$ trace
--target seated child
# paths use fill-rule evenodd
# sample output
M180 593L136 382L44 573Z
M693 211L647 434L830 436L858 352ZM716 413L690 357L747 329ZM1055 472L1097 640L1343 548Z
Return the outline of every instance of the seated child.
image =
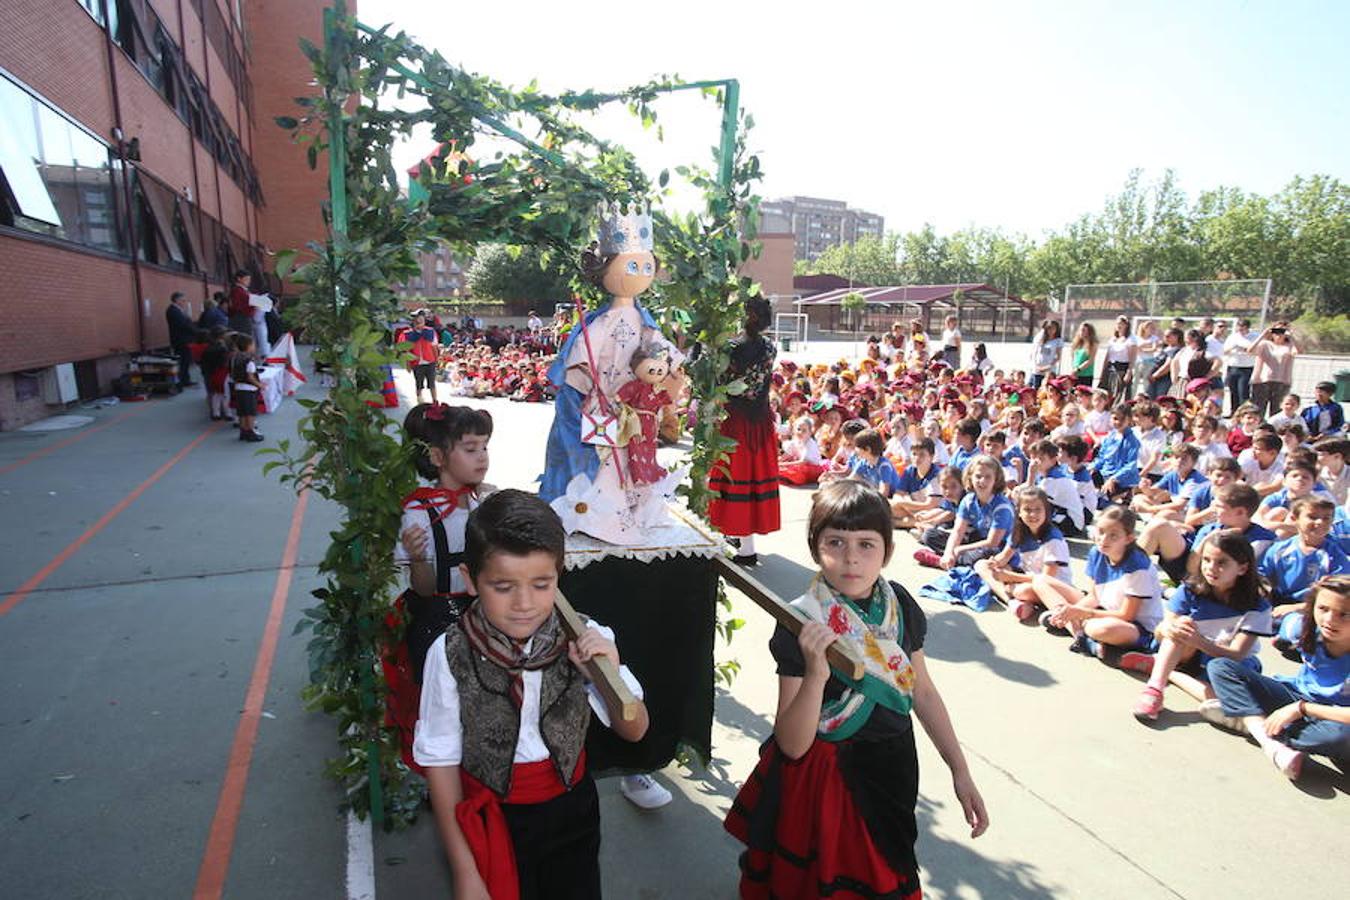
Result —
M1049 496L1037 486L1025 485L1015 489L1011 494L1018 514L1006 544L997 555L975 562L974 570L1019 620L1026 620L1035 615L1039 601L1032 585L1033 577L1040 574L1070 582L1069 564L1070 552L1062 533L1051 521L1050 514L1052 507Z
M955 520L949 533L944 534L941 529L930 528L920 539L927 545L927 551L916 551L915 559L924 565L950 569L956 566L971 566L977 560L996 554L1002 547L1016 517L1011 501L1006 496L1002 469L997 460L981 455L973 458L961 476L966 492L958 506Z
M930 417L925 419L922 427L923 435L934 442L934 460L937 465L945 467L949 465L951 454L948 446L942 437L941 423L935 418Z
M1131 502L1131 507L1142 516L1151 516L1180 521L1188 500L1208 481L1196 467L1201 453L1195 445L1187 443L1178 446L1174 453L1177 468L1165 474L1153 485L1142 484Z
M911 711L918 718L951 771L955 793L975 837L984 831L988 818L939 693L926 671L923 648L927 619L907 591L880 575L893 550L890 508L880 495L855 482L841 481L822 488L814 498L807 529L811 553L821 570L792 605L809 619L795 636L780 624L769 644L778 667L779 695L772 740L765 743L758 763L732 805L724 826L742 844L740 896L819 897L826 896L917 897L921 890L915 854L918 775ZM867 664L863 680L855 682L831 673L825 649L836 640L852 641Z
M961 473L950 467L941 467L938 471L937 484L941 492L940 498L935 506L913 512L913 527L918 535L922 535L930 528L937 528L944 534L949 533L959 505L964 496L965 490Z
M847 478L852 466L854 453L854 441L857 435L867 428L867 423L860 419L850 419L841 426L837 448L834 454L827 462L825 471L821 473L819 480L822 484L834 479Z
M1201 704L1201 713L1206 719L1229 728L1237 725L1260 746L1280 772L1293 781L1300 776L1306 753L1325 754L1344 766L1350 758L1350 576L1324 577L1307 591L1297 645L1302 664L1295 676L1266 677L1233 659L1215 658L1206 667L1218 703Z
M1210 414L1196 417L1193 426L1195 439L1191 442L1199 449L1199 458L1195 466L1202 472L1208 472L1210 463L1217 458L1225 458L1233 455L1226 443L1218 438L1219 420Z
M1087 427L1081 416L1081 411L1079 406L1073 403L1068 403L1061 412L1061 424L1050 432L1049 439L1054 440L1067 436L1083 437L1087 432Z
M1122 654L1121 668L1142 672L1149 677L1132 710L1140 721L1155 721L1163 706L1163 693L1170 679L1199 702L1213 697L1204 674L1204 665L1213 658L1229 658L1260 672L1257 636L1272 634L1271 606L1262 595L1252 544L1237 530L1225 529L1217 531L1198 552L1202 559L1198 578L1194 576L1175 590L1167 603L1164 620L1154 632L1161 642L1156 656L1135 651ZM1198 678L1181 669L1188 666L1198 673Z
M1140 482L1140 443L1131 426L1132 411L1128 405L1120 404L1111 413L1112 432L1104 439L1092 463L1092 469L1101 488L1099 506L1109 502L1128 501L1133 490Z
M599 808L595 786L585 764L584 743L591 712L623 739L637 742L645 734L649 717L639 701L636 717L626 721L587 684L581 667L593 657L606 656L617 666L621 662L610 631L592 623L578 639L569 642L554 604L564 551L564 529L554 510L534 494L504 489L485 500L468 518L463 565L467 584L476 599L429 649L413 756L425 769L432 805L452 872L455 897L585 898L600 897ZM623 666L619 672L639 699L640 687ZM505 835L488 826L503 823Z
M1215 492L1212 507L1216 519L1191 532L1183 529L1173 522L1161 519L1148 522L1139 538L1140 547L1148 554L1157 554L1159 567L1174 581L1179 583L1198 574L1200 557L1196 554L1205 538L1222 529L1237 529L1252 545L1258 564L1266 550L1275 539L1274 533L1251 521L1260 501L1254 489L1240 482L1227 484Z
M954 448L948 465L961 472L972 459L980 454L976 444L981 436L980 424L977 420L967 418L959 421L955 430L954 443Z
M1219 488L1238 481L1241 477L1241 469L1236 459L1232 457L1220 457L1212 459L1205 471L1207 481L1196 489L1187 502L1180 525L1182 531L1192 530L1215 519L1212 507L1214 493Z
M1226 442L1229 449L1235 457L1250 447L1258 427L1262 422L1261 417L1252 404L1244 403L1233 412L1233 420L1235 427L1230 428Z
M1098 444L1109 434L1112 428L1111 424L1110 393L1103 389L1099 388L1093 390L1091 400L1092 409L1084 415L1084 420L1088 434Z
M890 462L883 457L884 443L879 432L869 428L860 432L853 441L855 450L847 477L862 481L877 490L888 499L900 484L900 477Z
M1029 482L1042 490L1050 499L1052 505L1051 520L1065 535L1076 537L1084 534L1085 518L1081 495L1077 484L1068 469L1060 463L1060 450L1056 444L1046 438L1029 448L1032 466Z
M1138 401L1131 407L1135 424L1135 433L1139 443L1139 457L1138 466L1142 482L1146 484L1154 483L1162 477L1165 452L1168 445L1168 434L1158 424L1161 413L1158 404L1148 401Z
M1032 585L1048 612L1041 616L1041 622L1053 633L1074 635L1071 651L1093 655L1106 662L1112 650L1156 650L1154 631L1162 619L1161 588L1157 570L1148 556L1135 543L1136 513L1126 508L1113 505L1096 518L1094 546L1088 554L1085 570L1092 584L1084 597L1075 586L1044 576L1036 576Z
M1301 404L1301 398L1297 395L1289 393L1281 401L1280 412L1270 417L1267 422L1276 429L1288 424L1302 421L1298 411Z
M1350 437L1332 437L1319 440L1314 446L1316 452L1319 469L1319 479L1331 495L1337 504L1343 506L1350 502L1350 465L1346 465L1350 457Z
M1291 503L1301 497L1315 495L1330 500L1330 494L1317 488L1316 467L1310 460L1292 457L1285 462L1282 488L1264 498L1255 518L1261 524L1270 529L1281 539L1293 536L1297 530L1290 516Z
M1255 489L1263 497L1275 492L1282 486L1283 462L1281 455L1282 444L1280 438L1272 433L1258 433L1253 439L1253 445L1244 453L1251 453L1251 457L1245 461L1239 458L1244 480Z
M814 484L825 469L824 461L821 455L820 448L814 435L815 423L809 416L802 416L792 424L792 437L784 444L778 460L780 482L796 485Z
M1301 609L1312 585L1325 576L1350 574L1350 559L1330 536L1336 507L1330 500L1314 496L1304 496L1294 501L1289 508L1298 534L1271 545L1258 565L1258 572L1269 585L1274 620L1281 625L1280 637L1290 645L1294 637L1283 626L1282 620Z
M912 445L912 464L905 469L891 495L891 506L896 527L911 527L914 523L913 517L916 513L937 507L942 497L941 489L938 480L939 468L933 463L933 442L927 438L921 438Z
M1092 478L1091 470L1085 461L1089 451L1087 443L1083 438L1070 436L1063 438L1056 442L1060 452L1060 462L1069 472L1077 488L1082 506L1085 526L1092 522L1094 513L1099 507L1099 494L1098 489Z
M1343 407L1333 399L1335 384L1325 380L1315 385L1315 397L1313 403L1301 411L1301 416L1308 435L1313 438L1328 436L1337 436L1343 434L1345 429L1345 419Z

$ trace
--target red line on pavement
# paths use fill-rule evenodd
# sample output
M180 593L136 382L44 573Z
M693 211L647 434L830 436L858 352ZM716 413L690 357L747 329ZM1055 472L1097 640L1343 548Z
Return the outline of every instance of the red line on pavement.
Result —
M64 447L69 446L138 412L141 408L133 408L108 421L82 431L52 445L39 449L16 461L0 468L0 475L7 474L44 456Z
M287 598L297 557L301 529L309 494L306 488L297 498L267 620L228 761L225 775L193 896L197 900L214 900L221 896L227 874L267 688Z
M7 614L30 593L44 581L87 542L96 535L172 468L221 426L219 422L210 426L201 434L166 462L42 568L0 603L0 617Z

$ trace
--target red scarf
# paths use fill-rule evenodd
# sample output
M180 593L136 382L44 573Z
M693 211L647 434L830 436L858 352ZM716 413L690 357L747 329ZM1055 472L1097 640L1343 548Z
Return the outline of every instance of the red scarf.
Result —
M428 510L435 512L438 521L449 517L459 506L462 498L473 499L478 485L467 485L457 489L439 487L419 487L403 499L404 507L409 509Z

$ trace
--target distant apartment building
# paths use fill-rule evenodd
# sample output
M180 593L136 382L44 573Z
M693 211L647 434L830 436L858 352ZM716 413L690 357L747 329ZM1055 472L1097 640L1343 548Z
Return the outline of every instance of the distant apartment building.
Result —
M462 297L466 294L466 279L464 270L451 254L447 246L441 244L433 251L419 253L420 272L407 281L394 287L395 292L402 300L419 299L442 299Z
M792 233L795 240L795 260L813 260L829 247L852 243L866 235L882 236L884 232L884 216L848 207L845 202L804 196L794 196L760 203L760 231L768 233Z

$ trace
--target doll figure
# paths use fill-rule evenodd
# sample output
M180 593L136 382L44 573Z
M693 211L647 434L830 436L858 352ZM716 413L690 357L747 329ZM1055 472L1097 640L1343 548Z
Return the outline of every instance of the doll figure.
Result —
M635 351L631 363L631 370L636 377L618 390L618 399L638 417L639 429L627 442L627 474L634 484L655 484L663 480L668 473L656 460L658 421L662 408L672 401L669 395L662 387L668 375L669 367L665 350L656 344L643 344Z

